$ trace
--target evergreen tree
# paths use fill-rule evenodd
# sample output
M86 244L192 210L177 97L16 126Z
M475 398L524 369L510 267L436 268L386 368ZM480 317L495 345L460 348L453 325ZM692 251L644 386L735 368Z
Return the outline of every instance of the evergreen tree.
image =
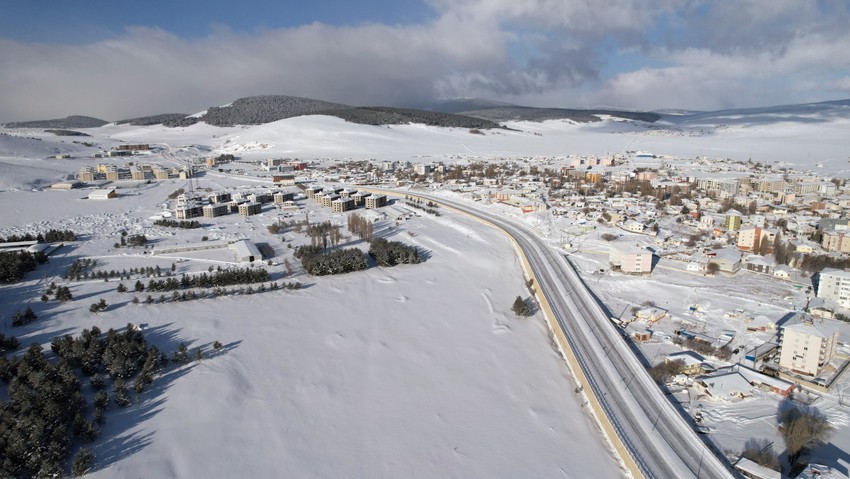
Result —
M531 316L532 312L530 306L520 297L522 296L517 296L513 304L511 309L517 316L526 317Z
M80 477L84 475L94 466L95 460L95 455L88 448L81 448L74 460L72 466L72 473L74 477Z

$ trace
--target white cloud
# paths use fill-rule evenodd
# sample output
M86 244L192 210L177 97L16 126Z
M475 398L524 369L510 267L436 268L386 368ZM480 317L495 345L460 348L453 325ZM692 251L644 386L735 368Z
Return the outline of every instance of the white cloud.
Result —
M176 111L189 113L245 96L262 94L290 94L360 105L412 103L437 96L478 96L554 106L603 105L625 108L717 108L803 101L845 94L850 60L846 24L850 23L850 7L840 0L814 3L807 0L720 2L705 0L619 0L608 2L569 0L428 0L436 11L435 19L418 25L394 26L378 24L338 27L317 23L297 27L239 33L218 26L205 38L189 39L157 29L130 26L119 38L83 45L49 45L0 40L0 121L46 118L83 113L112 120L133 116ZM655 66L612 67L616 73L603 77L616 52L629 52L631 58L645 56Z

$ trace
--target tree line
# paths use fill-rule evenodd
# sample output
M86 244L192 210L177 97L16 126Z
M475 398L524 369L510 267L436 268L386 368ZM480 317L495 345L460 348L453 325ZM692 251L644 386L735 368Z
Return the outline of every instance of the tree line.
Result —
M209 288L227 286L237 284L262 283L269 280L268 271L262 268L235 268L237 269L215 270L210 273L201 273L190 276L185 274L178 280L172 276L163 280L150 279L146 287L141 281L137 281L133 288L137 291L163 292L191 288Z
M368 268L366 260L362 252L357 248L350 248L327 251L323 248L319 246L309 245L304 245L297 248L294 253L295 257L301 261L303 269L309 274L317 276L339 274L363 270Z
M185 229L194 229L202 227L201 223L195 220L187 221L172 220L164 219L154 220L154 225L159 226L176 228Z
M0 477L65 477L72 450L76 445L93 442L98 436L111 403L123 408L131 404L130 387L137 395L146 391L169 360L168 354L148 344L141 331L129 324L124 331L108 330L104 335L97 326L82 331L78 336L67 335L55 337L49 346L56 359L49 360L38 344L32 344L21 357L8 358L0 355L0 381L7 399L0 404L0 471ZM70 465L73 476L83 475L94 466L95 456L83 446ZM191 360L186 344L182 342L169 361L176 364L185 364ZM203 358L201 349L195 348L193 359ZM223 346L217 340L212 347L219 349ZM89 387L83 389L84 380Z
M11 284L20 281L26 273L35 270L39 264L43 264L47 262L47 256L40 252L32 253L25 251L20 251L16 252L0 252L0 284Z
M40 243L47 242L74 241L76 240L76 236L74 232L70 230L63 230L51 229L46 232L35 235L28 233L21 235L12 235L5 238L0 237L0 243L4 243L28 241L36 241Z
M382 238L376 238L370 244L370 248L368 254L375 259L376 263L380 266L394 266L400 264L419 264L422 260L421 256L417 248L397 241L388 241Z

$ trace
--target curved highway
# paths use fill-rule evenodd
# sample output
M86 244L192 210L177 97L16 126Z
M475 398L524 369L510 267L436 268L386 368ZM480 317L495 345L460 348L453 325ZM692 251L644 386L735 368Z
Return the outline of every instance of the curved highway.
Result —
M409 192L410 195L433 201L496 226L512 237L524 253L551 311L584 375L592 394L642 475L649 478L725 478L736 477L725 458L715 454L715 449L708 447L652 380L626 343L568 262L528 229L507 219L458 202L430 195ZM397 195L399 191L381 190L385 193Z

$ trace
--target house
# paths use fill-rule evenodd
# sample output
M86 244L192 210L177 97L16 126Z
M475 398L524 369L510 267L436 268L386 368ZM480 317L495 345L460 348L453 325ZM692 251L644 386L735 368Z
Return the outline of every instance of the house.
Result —
M702 370L702 365L704 361L704 357L697 353L692 351L683 351L669 354L665 358L665 363L671 363L682 360L683 366L681 373L690 376L700 374Z
M731 371L725 370L717 374L697 378L694 382L694 388L698 393L703 394L710 400L729 401L736 399L744 399L752 396L754 387L746 378L737 371Z
M113 188L107 188L105 189L96 189L90 192L87 199L94 200L104 200L118 197L117 191Z
M777 265L773 272L773 277L779 279L789 281L791 278L791 270L788 266L784 265Z
M719 271L733 274L740 270L742 265L741 256L741 252L734 247L727 247L710 251L706 254L709 258L709 263L714 263L718 265Z
M779 366L797 373L814 377L819 375L823 367L833 359L837 348L839 328L840 324L834 320L814 317L806 313L797 313L781 327L780 346L780 357Z
M754 386L760 389L785 397L789 395L796 387L796 384L779 378L772 377L752 369L745 367L739 367L738 372Z
M643 320L649 322L654 322L664 318L667 315L668 311L662 308L654 307L647 307L639 310L635 312L635 318L638 320Z
M772 275L775 267L775 260L771 257L767 257L753 254L748 256L744 261L744 265L746 270L765 274Z
M634 220L630 220L625 222L622 226L622 228L629 232L638 233L642 233L645 228L644 224Z
M652 336L652 331L645 329L640 330L632 332L632 339L637 342L644 342L650 340Z
M755 368L759 362L768 357L770 357L776 352L779 347L778 343L770 342L766 342L746 352L745 355L744 360L750 362L749 366Z
M629 274L651 274L653 264L653 253L649 249L630 245L625 243L611 242L609 248L609 263L613 268Z
M740 457L733 466L741 475L749 479L781 479L782 475L780 471L776 471L761 465L751 460L744 457Z

